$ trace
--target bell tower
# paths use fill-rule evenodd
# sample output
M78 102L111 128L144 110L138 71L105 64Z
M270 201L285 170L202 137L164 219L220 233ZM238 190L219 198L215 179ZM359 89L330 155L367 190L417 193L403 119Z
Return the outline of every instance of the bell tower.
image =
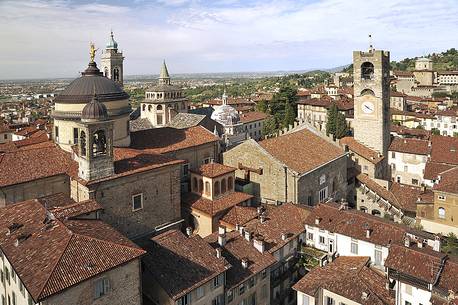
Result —
M114 174L113 145L113 121L109 120L106 107L103 103L99 102L95 94L92 101L83 108L81 120L78 130L78 144L77 148L79 168L78 173L79 177L87 181L99 179L110 176Z
M123 62L124 58L122 52L118 52L118 45L114 38L113 32L111 32L110 38L108 42L104 51L101 56L101 64L103 75L111 79L116 82L122 87L123 85Z
M355 140L376 151L387 158L388 156L388 148L390 144L390 118L389 114L390 96L390 55L388 51L376 50L371 45L368 51L353 51L354 103L354 119L353 123Z

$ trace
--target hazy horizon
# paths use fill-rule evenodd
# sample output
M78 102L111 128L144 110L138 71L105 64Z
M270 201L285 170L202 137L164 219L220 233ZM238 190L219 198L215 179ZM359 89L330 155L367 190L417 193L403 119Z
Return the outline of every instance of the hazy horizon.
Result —
M89 42L93 41L100 50L105 47L111 28L125 57L125 75L154 75L158 73L162 59L166 60L171 74L272 72L279 71L303 71L317 69L329 69L352 63L352 50L366 50L369 44L367 36L371 32L375 48L389 50L393 60L439 52L456 46L458 38L449 34L458 30L457 14L458 6L453 0L424 1L404 0L387 0L382 2L359 0L344 1L338 0L307 0L303 1L283 0L247 1L225 0L206 1L194 0L158 0L154 1L132 0L93 1L85 0L1 0L0 5L0 60L0 79L30 79L75 78L87 67Z

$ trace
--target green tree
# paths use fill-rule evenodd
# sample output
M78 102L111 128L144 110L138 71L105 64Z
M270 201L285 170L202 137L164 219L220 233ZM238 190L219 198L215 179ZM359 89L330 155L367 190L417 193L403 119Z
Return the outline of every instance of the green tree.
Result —
M264 113L268 113L269 109L267 101L263 100L261 100L261 101L257 103L256 107L257 111L264 112Z
M444 252L448 254L454 254L454 255L458 254L458 240L457 236L453 233L449 233L444 239L442 243L442 252Z
M415 127L417 129L424 130L424 126L420 124Z
M286 103L285 108L285 114L283 118L282 126L284 127L288 127L290 125L294 124L295 118L296 117L294 108L293 107L290 103Z
M432 135L440 135L440 130L436 128L432 128L431 131Z
M336 132L336 127L338 111L338 108L335 102L332 102L332 103L328 110L327 111L327 116L326 131L327 135L330 135L331 134L335 136Z
M335 126L336 129L334 134L335 138L340 139L348 135L349 131L346 121L345 115L342 113L338 112L337 115L335 122L336 128Z
M265 136L270 135L276 133L276 132L278 129L277 123L275 117L269 117L265 122L262 129L262 135Z

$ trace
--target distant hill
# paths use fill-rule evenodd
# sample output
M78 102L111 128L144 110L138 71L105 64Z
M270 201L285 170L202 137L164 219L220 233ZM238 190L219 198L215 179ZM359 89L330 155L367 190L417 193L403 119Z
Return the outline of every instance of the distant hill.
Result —
M415 69L415 60L421 57L431 58L433 62L433 69L441 71L448 70L458 70L458 51L454 48L453 48L441 53L433 53L426 56L415 57L411 58L406 58L400 61L391 61L391 69L393 70L410 71ZM344 72L349 72L351 73L353 69L353 65L351 64L340 71Z

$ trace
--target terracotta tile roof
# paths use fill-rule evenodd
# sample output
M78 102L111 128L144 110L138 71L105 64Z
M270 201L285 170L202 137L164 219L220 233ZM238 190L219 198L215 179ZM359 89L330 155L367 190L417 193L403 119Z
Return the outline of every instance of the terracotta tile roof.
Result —
M449 137L443 136L433 135L431 140L432 144L431 157L431 161L436 162L449 164L458 165L458 137Z
M341 139L340 140L340 145L347 145L349 149L358 155L364 158L370 162L374 164L376 164L383 160L384 158L383 156L379 154L375 151L361 143L357 141L352 137L345 137Z
M455 106L454 108L450 108L445 110L439 111L436 112L437 115L445 116L458 117L458 110Z
M226 243L223 248L222 255L232 266L227 272L226 283L226 289L230 289L237 286L251 277L259 273L263 270L277 262L273 255L266 251L262 253L253 246L253 242L248 241L236 231L226 233ZM218 231L204 238L214 249L222 247L218 244ZM248 267L244 268L242 265L242 259L248 260Z
M394 304L395 299L385 287L386 280L383 274L376 271L368 266L370 259L369 257L356 257L342 256L323 267L318 267L313 269L293 286L293 289L314 297L320 289L325 289L360 304L366 305L389 305Z
M213 162L212 163L204 164L200 166L197 170L190 170L193 172L202 176L208 177L209 178L213 178L221 176L235 171L237 169L236 168L221 164Z
M173 300L177 299L209 281L215 277L229 269L230 265L225 258L217 258L215 250L198 235L187 237L181 232L177 230L170 230L155 237L144 245L144 249L147 250L147 254L143 259L146 269L153 275L155 279Z
M198 210L203 212L209 215L213 216L219 213L237 205L254 197L253 196L245 193L239 192L232 192L224 195L214 200L210 200L202 197L199 195L190 192L182 195L182 204L186 207Z
M364 212L350 209L346 210L340 209L338 204L325 203L327 204L320 203L315 207L307 218L305 223L311 226L337 233L357 239L369 242L378 245L387 246L395 243L399 243L403 241L407 228L403 226L369 214ZM370 238L367 238L367 229L371 230ZM316 224L316 219L319 219L319 224Z
M434 284L439 275L439 268L446 256L445 254L430 250L426 248L419 249L414 246L407 247L400 245L391 245L388 256L385 261L385 266L389 268L414 277L432 284Z
M159 128L137 131L131 133L131 143L130 148L140 150L151 153L162 154L169 153L175 151L203 145L209 143L213 143L219 140L215 135L203 127L201 126L197 126L184 129L177 129L169 127Z
M457 167L450 169L441 173L440 174L440 181L432 188L436 191L440 191L449 193L458 194L458 167Z
M391 91L390 94L391 97L406 97L407 95L401 92L393 91Z
M36 133L37 136L28 138L22 140L14 141L10 141L6 143L2 144L0 144L0 153L3 152L11 152L20 149L27 149L37 147L39 146L36 144L42 144L41 146L45 147L46 146L52 146L52 142L48 137L46 132L45 131L41 131Z
M63 151L56 145L48 147L24 150L18 150L0 155L0 171L3 175L0 175L0 186L5 186L17 184L57 175L66 174L74 161L71 160L70 154Z
M264 120L270 117L271 116L267 114L262 112L250 111L251 112L247 112L240 115L240 119L242 123L248 123L257 121Z
M364 184L371 190L375 192L376 194L392 204L393 205L398 208L402 208L402 207L400 203L391 191L385 188L369 177L365 174L361 173L356 176L357 180Z
M345 156L343 150L310 131L306 129L294 132L277 137L264 140L259 142L259 145L275 158L283 163L291 170L301 174L306 173L321 166L330 161Z
M439 174L447 170L451 169L455 167L455 165L434 162L432 161L427 161L425 168L424 177L424 178L429 180L433 180L438 178Z
M396 197L401 209L405 211L416 212L417 202L427 203L433 203L433 192L429 190L423 191L420 187L416 187L393 182L391 185L390 190L395 197Z
M428 140L424 140L411 138L402 138L394 137L391 142L389 147L389 151L393 151L398 152L419 155L429 155L430 151L429 142Z
M307 217L310 213L310 209L305 208L291 203L287 203L280 206L267 206L266 211L266 219L262 224L259 219L254 219L250 221L244 226L246 230L260 237L264 238L266 245L266 251L272 253L277 250L296 237L305 231L304 224ZM286 240L281 239L284 232L287 236Z
M102 210L102 206L94 200L88 200L77 202L72 199L66 195L62 193L58 193L53 195L42 197L37 199L44 207L54 214L55 217L62 220L69 219Z
M408 77L414 77L414 76L413 72L409 71L403 71L399 70L397 71L393 71L393 73L395 76Z
M437 287L446 291L452 291L456 294L458 291L458 261L457 257L449 257L446 261L444 267L437 283L436 284Z
M428 140L431 136L431 131L425 130L424 129L408 128L404 126L400 126L393 124L391 124L391 132L395 132L399 135L410 136L417 138Z
M258 214L257 213L257 209L256 207L252 207L238 206L238 205L229 209L229 211L221 218L220 223L224 224L228 224L234 226L237 224L242 225L244 225L251 220L257 218Z
M0 122L0 133L9 133L12 132L10 133L14 132L7 126L9 125Z
M111 236L109 241L100 236L87 236L73 231L80 221L72 221L71 228L66 226L66 221L52 220L44 221L47 217L48 213L41 203L36 200L31 200L11 205L0 209L0 239L0 245L1 249L33 298L35 302L40 302L50 296L99 274L138 258L145 252L135 246L125 246L121 240L119 244L117 239L123 239L122 235L112 228L105 224L105 236ZM103 223L99 220L87 220L84 222ZM5 233L11 228L10 235Z

